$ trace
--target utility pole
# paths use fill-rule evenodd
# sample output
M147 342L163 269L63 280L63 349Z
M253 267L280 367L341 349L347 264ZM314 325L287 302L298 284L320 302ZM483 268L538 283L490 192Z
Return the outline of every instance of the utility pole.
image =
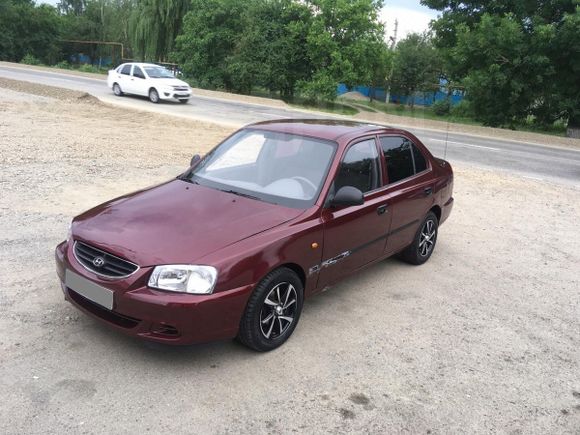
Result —
M394 69L394 63L392 63L391 66L390 70L389 75L387 78L387 84L386 101L384 101L388 104L390 100L390 95L391 81ZM391 43L390 47L391 51L394 51L396 44L397 40L398 26L398 19L395 19L394 26L394 34L393 36L389 38Z

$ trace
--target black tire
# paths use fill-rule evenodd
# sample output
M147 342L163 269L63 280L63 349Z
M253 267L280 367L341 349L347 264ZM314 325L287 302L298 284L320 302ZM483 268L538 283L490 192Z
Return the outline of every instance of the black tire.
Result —
M419 227L412 244L403 250L400 254L400 258L406 262L415 265L420 265L425 263L431 256L434 250L438 233L438 220L436 216L433 212L429 212Z
M119 84L118 83L114 83L113 86L113 91L116 96L123 96L124 94Z
M282 345L291 335L296 327L299 320L303 304L303 285L297 274L288 268L282 267L271 272L257 285L247 304L244 314L241 320L238 340L245 345L257 351L270 351ZM271 317L271 322L267 320ZM289 317L293 320L288 321Z
M159 95L156 89L152 88L149 91L149 98L151 102L156 104L159 103L160 100Z
M182 104L187 104L189 100L190 99L181 99L178 101Z

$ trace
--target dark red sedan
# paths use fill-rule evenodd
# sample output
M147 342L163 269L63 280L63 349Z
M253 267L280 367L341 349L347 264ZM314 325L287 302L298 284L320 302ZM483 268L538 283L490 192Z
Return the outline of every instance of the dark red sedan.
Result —
M297 326L304 300L346 276L394 254L413 264L421 264L429 259L435 246L439 225L447 219L453 206L453 173L448 162L436 158L409 132L369 124L323 120L293 120L257 123L239 130L202 158L195 155L188 170L172 181L112 200L74 218L68 239L56 247L57 271L66 299L83 311L128 334L164 343L185 344L235 337L255 350L270 351L285 342Z

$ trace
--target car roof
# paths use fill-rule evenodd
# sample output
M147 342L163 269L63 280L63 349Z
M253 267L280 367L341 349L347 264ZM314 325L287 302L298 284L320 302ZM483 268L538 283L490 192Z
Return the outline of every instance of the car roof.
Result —
M157 67L161 65L159 65L150 63L134 62L127 62L122 65L134 65L144 67Z
M283 119L281 120L275 120L259 122L248 125L246 128L258 129L286 133L308 136L328 140L336 141L340 138L345 137L358 136L376 132L399 131L388 127L374 124L353 121L326 119Z

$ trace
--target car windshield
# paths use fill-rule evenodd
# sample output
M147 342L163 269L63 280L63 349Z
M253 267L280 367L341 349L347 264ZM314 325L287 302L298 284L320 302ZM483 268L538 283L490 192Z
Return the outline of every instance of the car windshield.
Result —
M335 143L293 134L247 129L235 134L217 147L210 153L191 171L185 176L186 180L220 190L294 208L306 208L314 204L319 195L336 149Z
M174 76L170 71L163 67L159 66L145 66L144 68L147 74L150 78L174 78Z

